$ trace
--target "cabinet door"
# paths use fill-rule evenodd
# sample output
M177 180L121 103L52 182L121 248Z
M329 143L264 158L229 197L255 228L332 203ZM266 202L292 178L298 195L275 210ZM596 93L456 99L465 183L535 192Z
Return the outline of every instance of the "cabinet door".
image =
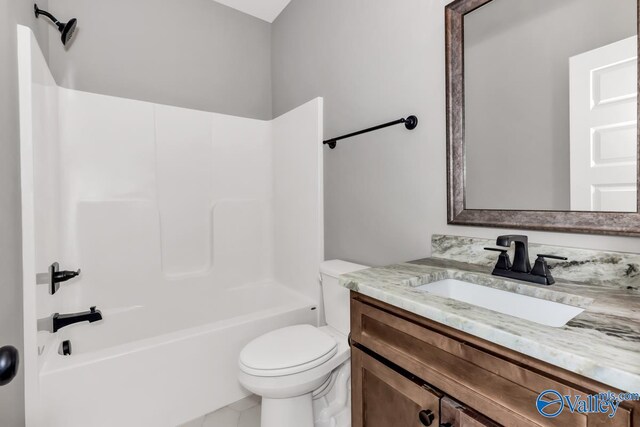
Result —
M411 379L380 362L355 347L352 350L352 421L353 427L413 427L432 426L436 427L440 426L439 407L440 396L415 379Z
M442 427L499 427L500 425L471 409L447 397L443 397L441 400L441 410L440 415Z

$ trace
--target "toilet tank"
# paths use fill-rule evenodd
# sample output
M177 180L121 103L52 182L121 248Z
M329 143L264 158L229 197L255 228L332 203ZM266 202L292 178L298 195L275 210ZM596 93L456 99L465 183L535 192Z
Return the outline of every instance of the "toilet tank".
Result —
M340 260L332 260L321 263L320 270L322 282L322 291L325 314L327 324L347 336L350 330L350 295L349 290L341 286L338 279L340 275L369 268L369 267Z

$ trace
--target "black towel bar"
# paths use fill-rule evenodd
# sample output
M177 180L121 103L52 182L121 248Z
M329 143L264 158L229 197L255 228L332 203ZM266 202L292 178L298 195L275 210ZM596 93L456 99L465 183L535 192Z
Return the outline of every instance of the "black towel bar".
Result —
M383 124L341 136L327 140L323 141L323 144L327 144L333 150L336 146L337 141L370 132L385 128L391 126L404 123L407 130L411 130L415 129L418 123L418 119L415 115L411 115L406 118L403 118Z

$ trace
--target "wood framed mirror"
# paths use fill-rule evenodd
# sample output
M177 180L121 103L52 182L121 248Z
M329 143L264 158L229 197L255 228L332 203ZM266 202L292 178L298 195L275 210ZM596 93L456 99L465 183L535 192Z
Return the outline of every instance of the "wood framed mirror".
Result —
M638 0L457 0L446 6L446 77L448 224L583 233L640 236L640 141L638 127Z

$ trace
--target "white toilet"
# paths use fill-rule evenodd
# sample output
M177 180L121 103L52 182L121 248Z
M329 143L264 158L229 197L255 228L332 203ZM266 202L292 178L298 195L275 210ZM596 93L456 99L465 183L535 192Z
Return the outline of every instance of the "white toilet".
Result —
M350 325L349 291L338 284L338 277L343 274L364 269L369 267L338 260L321 263L322 292L327 326L297 325L276 330L260 336L245 346L240 355L239 364L240 368L239 381L246 389L262 397L261 427L350 427L350 351L348 340Z

